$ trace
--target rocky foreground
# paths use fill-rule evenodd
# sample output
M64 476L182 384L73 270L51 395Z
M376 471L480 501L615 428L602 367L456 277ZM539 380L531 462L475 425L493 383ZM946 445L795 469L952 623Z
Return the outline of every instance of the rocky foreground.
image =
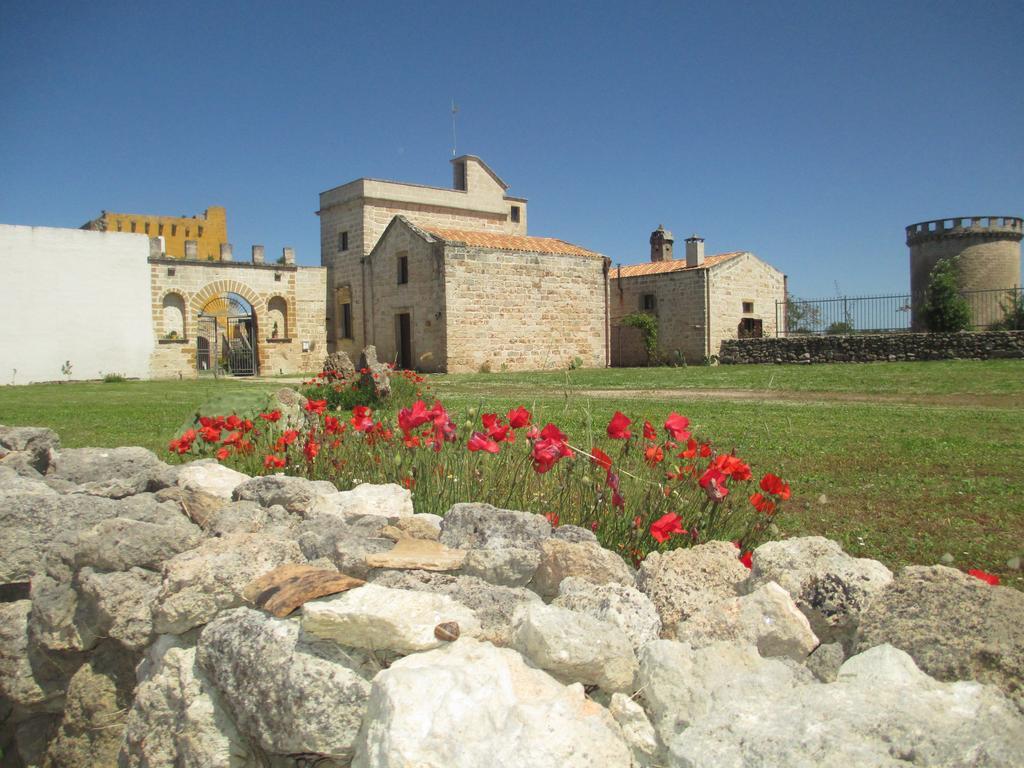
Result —
M342 493L329 484L282 476L251 478L208 461L169 467L144 448L62 449L50 430L0 427L0 705L2 766L356 766L360 768L559 768L601 766L1021 766L1024 758L1024 595L944 567L909 567L895 577L879 562L851 557L826 538L798 538L758 547L749 571L723 541L648 557L635 572L582 528L550 526L543 516L473 504L457 504L444 518L414 513L410 494L399 486L363 486Z

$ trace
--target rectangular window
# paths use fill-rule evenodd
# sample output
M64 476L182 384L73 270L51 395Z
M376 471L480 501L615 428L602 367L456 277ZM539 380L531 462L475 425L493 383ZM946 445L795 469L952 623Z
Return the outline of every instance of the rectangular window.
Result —
M171 229L171 235L172 237L177 235L177 225L172 224Z
M164 234L164 225L162 224L158 224L158 236L163 236Z
M204 227L200 226L198 228L198 237L201 238L203 237L203 228Z
M753 301L742 301L742 312L745 314L750 314L754 312L754 305Z
M511 222L516 223L520 222L520 206L511 206L510 217Z
M150 224L151 223L147 222L144 224L144 228L146 235L150 234Z
M118 221L117 224L117 231L120 232L122 231L122 222Z
M137 226L135 221L131 221L131 232L135 233L137 229Z
M339 252L347 251L349 247L348 242L348 231L343 231L338 233L338 243L337 248Z
M644 294L642 297L641 307L643 311L652 312L656 310L656 298L654 294Z
M398 256L398 284L408 284L408 256Z
M352 328L352 322L351 303L342 303L341 308L340 327L341 337L344 339L353 339Z
M185 230L185 240L190 239L190 230L191 229L187 228Z

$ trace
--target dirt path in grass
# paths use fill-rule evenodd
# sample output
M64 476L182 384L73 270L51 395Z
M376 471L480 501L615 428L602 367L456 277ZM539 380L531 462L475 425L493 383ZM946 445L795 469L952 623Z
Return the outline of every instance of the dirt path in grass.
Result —
M886 403L954 407L975 407L1009 409L1024 408L1024 394L975 394L898 394L831 392L773 391L733 389L690 389L579 389L578 394L594 398L673 399L713 399L778 403Z

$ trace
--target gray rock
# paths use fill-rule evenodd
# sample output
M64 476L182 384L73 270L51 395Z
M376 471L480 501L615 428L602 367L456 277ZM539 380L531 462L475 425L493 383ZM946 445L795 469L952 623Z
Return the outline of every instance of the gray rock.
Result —
M891 766L922 765L1007 767L1021 765L1024 760L1024 719L995 688L974 683L941 684L920 672L907 655L889 646L879 646L844 663L836 683L779 687L756 696L740 685L669 745L674 766L729 768L754 765L803 766Z
M89 612L91 619L90 624L98 635L119 641L125 648L140 651L148 645L153 635L153 608L162 583L159 573L139 568L132 568L128 571L108 573L98 572L85 567L78 575L80 603L83 609Z
M410 517L414 514L411 491L396 484L373 484L363 483L350 490L324 494L316 498L306 513L310 517L321 515L335 515L343 517L369 515L390 518Z
M805 663L807 667L818 680L827 683L835 682L840 668L845 660L845 654L842 645L837 643L819 645L817 649L808 656Z
M638 649L648 642L658 639L661 628L661 621L654 605L647 596L632 587L619 584L596 585L575 577L568 577L561 582L558 596L551 604L589 615L594 618L618 626L626 635L634 649Z
M401 517L394 523L395 527L410 537L436 541L440 539L442 517L428 513L416 513L409 517Z
M179 634L213 619L219 611L242 604L242 590L250 581L285 563L304 563L305 559L295 542L260 534L233 534L222 538L205 540L198 548L177 555L164 563L162 569L163 580L154 614L154 628L157 633Z
M461 571L466 575L480 578L497 585L512 587L519 587L528 584L534 576L539 565L541 557L539 549L509 548L503 549L468 550Z
M519 653L468 639L461 639L445 647L401 659L375 677L352 768L478 768L485 765L494 768L591 768L595 766L629 766L631 755L614 720L604 708L586 698L581 685L563 686L545 673L527 666Z
M46 573L33 578L31 585L31 612L29 616L30 634L33 644L52 653L77 652L92 649L99 638L99 629L94 625L95 617L79 605L78 594L69 577L65 580L57 580ZM46 664L37 674L45 671L49 679L60 680L64 670L60 663Z
M607 692L632 692L634 679L637 671L637 660L629 641L623 631L614 625L568 609L536 603L520 605L514 620L511 646L528 658L533 663L563 681L597 685Z
M264 750L275 754L316 753L342 759L350 756L361 723L370 685L355 672L339 663L313 654L299 644L299 626L296 621L278 620L251 609L239 608L222 614L202 631L197 649L199 666L222 694L239 728Z
M31 427L12 427L0 425L0 453L7 452L25 453L30 466L40 473L45 473L49 465L49 453L60 449L60 441L56 432L47 428Z
M8 717L13 723L25 720L32 714L43 712L59 712L62 705L62 692L54 686L43 687L35 678L29 654L28 619L32 604L28 599L7 603L0 603L0 701L6 701L12 708L12 712Z
M614 693L611 698L608 710L621 729L624 740L630 748L635 768L654 768L665 764L664 747L659 738L645 711L636 701L622 693Z
M183 768L245 768L257 763L247 742L238 732L227 711L220 695L196 663L196 648L171 647L164 651L149 676L140 683L128 717L118 763L121 768L154 768L158 766L179 766Z
M653 724L664 743L671 744L677 736L716 708L720 702L742 697L756 699L772 695L779 690L789 691L796 685L812 681L813 677L804 669L779 660L762 658L753 646L722 641L696 650L688 644L669 640L657 640L643 647L639 653L639 670L637 682Z
M346 353L342 351L337 351L329 354L325 359L323 363L323 372L332 374L349 382L354 381L356 369L352 361Z
M551 535L551 526L544 516L520 511L500 509L487 504L477 503L456 504L444 515L441 525L441 542L450 547L461 549L482 549L489 550L513 548L536 548Z
M560 584L565 578L576 577L596 585L612 583L632 586L634 577L629 567L618 555L595 544L569 542L556 539L549 539L541 544L541 561L530 586L544 597L555 597L558 593Z
M372 390L378 398L385 399L391 396L390 369L378 361L375 345L367 345L362 351L359 358L360 388L366 390Z
M394 546L394 542L380 535L388 521L385 517L371 516L344 519L329 515L322 515L303 522L297 531L297 540L306 558L312 560L327 558L342 572L356 578L367 579L372 571L366 564L366 555L389 552Z
M232 498L237 501L253 501L264 507L280 505L293 514L305 516L320 497L337 493L337 488L327 481L313 481L302 478L278 474L253 478L237 486L233 491Z
M119 517L102 521L79 535L75 563L80 567L89 566L106 571L123 571L134 567L156 569L165 560L198 545L202 538L202 530L178 515L170 519L172 525L162 525Z
M1008 587L993 586L957 570L938 566L907 566L891 584L878 593L861 614L855 645L861 651L886 642L908 653L924 672L942 681L973 680L994 685L1013 698L1024 708L1024 594Z
M208 494L226 500L230 500L235 489L243 483L251 479L249 476L218 463L208 463L193 462L182 465L178 470L175 477L175 483L181 490Z
M262 507L252 501L225 503L212 512L206 519L204 530L209 536L221 537L236 533L264 533L292 539L297 519L278 504L268 508Z
M36 467L38 463L32 453L24 452L11 452L4 455L0 455L0 467L11 470L18 474L19 476L38 481L43 481L44 477Z
M540 603L540 597L532 590L498 586L475 577L414 570L410 571L380 571L371 576L373 583L387 587L428 592L445 595L474 611L481 626L479 638L501 646L510 645L514 614L518 606L524 603Z
M690 549L676 549L665 553L651 552L641 564L636 577L636 587L651 599L657 609L662 622L662 636L671 639L674 635L678 624L708 606L720 601L739 596L749 573L739 560L737 550L730 542L710 542Z
M773 580L787 591L810 622L812 630L823 643L848 642L856 628L861 610L879 591L892 581L892 573L878 561L848 556L836 542L820 537L803 537L769 542L754 550L749 587L755 589Z
M63 449L52 453L48 476L56 480L68 481L77 485L80 491L93 495L120 498L148 490L166 466L148 449L137 447L93 448Z
M598 539L592 531L575 525L567 524L554 527L551 534L553 538L574 543L597 543Z
M772 581L747 595L717 602L694 613L686 620L677 624L676 639L697 648L719 640L739 641L756 646L763 657L786 657L801 663L818 645L818 639L811 630L808 620L799 610L787 592Z

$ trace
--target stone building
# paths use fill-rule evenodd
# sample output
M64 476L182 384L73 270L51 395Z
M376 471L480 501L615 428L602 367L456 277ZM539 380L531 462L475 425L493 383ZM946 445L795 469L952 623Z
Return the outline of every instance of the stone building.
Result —
M508 185L478 157L466 155L452 160L454 186L450 189L362 178L320 194L321 262L328 274L327 336L330 348L354 355L368 342L376 345L381 358L428 371L469 371L487 367L513 369L564 367L578 357L587 366L607 365L607 261L603 256L557 239L527 237L527 200L507 195Z
M81 228L86 230L145 234L150 237L163 238L163 251L168 257L182 259L187 258L217 261L220 257L220 246L228 242L225 207L211 206L200 215L189 217L175 217L144 214L131 214L102 211L101 216L84 224ZM186 252L187 247L194 247L194 252ZM191 241L194 246L186 246Z
M686 240L685 259L674 259L672 233L660 226L650 236L650 262L641 264L615 267L610 274L611 363L616 366L646 365L648 358L641 331L621 324L625 316L640 312L652 314L658 321L659 355L671 362L699 363L718 354L723 340L744 337L772 336L776 334L776 302L785 300L786 276L749 252L737 251L705 256L703 239L695 235Z
M975 216L919 222L906 227L906 240L910 253L912 329L924 330L924 323L921 310L933 268L941 259L958 258L958 282L960 290L967 293L986 291L1000 292L1021 286L1021 241L1024 234L1024 223L1021 218L1005 216ZM987 326L1003 318L1003 309L998 299L1003 296L974 295L967 298L972 310L972 325Z

